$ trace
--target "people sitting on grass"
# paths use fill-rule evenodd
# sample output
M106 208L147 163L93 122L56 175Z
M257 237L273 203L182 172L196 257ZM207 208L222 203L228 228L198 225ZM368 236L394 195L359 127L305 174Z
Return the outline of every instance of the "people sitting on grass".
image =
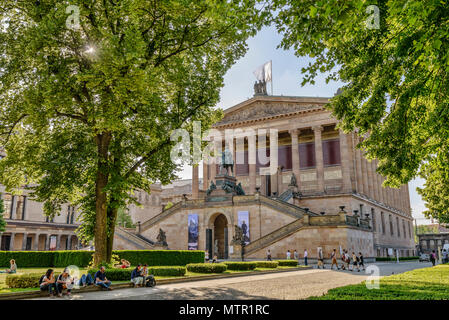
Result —
M55 282L56 282L53 269L48 269L45 275L42 276L39 282L40 290L43 291L47 291L49 292L49 296L56 295L58 294L58 289Z
M130 262L124 259L121 259L121 263L114 266L116 268L123 268L121 269L129 268L131 266Z
M143 278L143 283L145 284L147 279L149 275L149 272L147 264L144 264L141 271L141 275Z
M214 255L213 258L212 263L217 263L218 262L218 258L217 255Z
M10 262L10 268L5 270L1 270L0 273L15 274L17 271L17 267L16 263L14 259L11 259Z
M113 290L112 289L111 287L110 289L111 281L106 278L105 270L105 266L101 266L99 271L96 272L94 277L95 279L95 284L103 289L109 290Z
M133 283L134 287L142 286L144 278L142 277L141 270L141 266L142 265L138 264L131 274L131 282Z
M74 281L72 277L71 277L67 268L57 277L56 284L58 294L61 298L64 289L67 289L67 294L69 297L74 286Z

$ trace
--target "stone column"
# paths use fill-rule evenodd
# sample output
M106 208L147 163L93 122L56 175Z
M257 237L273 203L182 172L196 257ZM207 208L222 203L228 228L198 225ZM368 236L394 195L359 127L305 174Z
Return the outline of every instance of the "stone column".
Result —
M199 197L199 165L197 164L192 164L192 198L194 199L198 199Z
M17 201L17 196L14 196L13 194L11 201L11 213L10 217L12 220L16 219Z
M67 235L67 240L68 238L67 243L67 248L65 249L70 250L71 250L72 246L72 235L68 234L70 235Z
M249 172L250 188L249 193L253 195L256 191L256 154L257 150L256 139L256 135L253 135L248 137L248 154Z
M22 250L25 251L26 249L27 240L28 234L26 233L23 234L22 245Z
M272 196L275 192L278 197L279 195L278 181L279 173L279 169L278 165L279 161L278 156L278 137L277 133L276 135L271 134L271 129L269 132L270 150L270 172L271 170L272 166L276 168L276 171L272 174L270 173L271 183L271 190ZM273 154L274 154L276 158L273 158L278 161L273 162L272 159Z
M14 244L15 240L14 242L15 238L15 233L11 233L10 238L10 242L9 249L10 251L14 251L15 249Z
M45 251L49 251L50 250L50 246L51 234L47 234L46 237L45 247Z
M56 250L60 250L60 246L61 234L58 234L57 237L56 246Z
M354 138L355 144L354 148L355 148L356 168L357 193L360 194L364 194L365 190L364 191L363 181L362 176L363 178L362 170L362 166L361 164L362 158L360 149L356 148L356 146L359 141L359 137L355 134L354 133Z
M382 189L383 197L383 201L384 199L383 203L386 205L388 205L389 201L388 196L388 189L387 187L383 187ZM382 183L386 180L384 179L386 178L382 177Z
M36 251L40 250L39 249L39 239L40 235L41 234L37 233L35 234L34 249Z
M208 173L208 168L207 159L204 158L203 161L203 190L207 190L209 186L208 183L208 178L209 180Z
M340 148L341 163L342 177L343 187L342 191L352 193L353 188L351 183L350 172L350 160L348 151L347 135L341 130L339 130Z
M367 161L367 165L368 183L368 194L371 199L373 199L375 198L374 185L374 178L373 165L373 161L365 160Z
M314 132L315 139L314 143L315 147L316 165L316 169L318 185L318 192L323 193L324 193L325 189L324 188L324 165L323 160L322 141L321 134L323 130L323 126L316 126L312 128Z
M367 161L365 157L365 152L361 152L362 157L361 161L362 169L362 179L364 190L364 195L368 197L369 197L368 172L368 165Z
M299 143L298 139L299 131L298 129L293 129L295 130L290 130L289 132L291 136L292 164L292 171L296 178L298 189L300 189L300 170L299 149Z
M379 174L376 172L377 168L377 164L378 162L376 158L375 160L373 160L374 181L375 193L375 200L379 201L379 202L381 201L381 197L380 192L381 192L380 187L381 189L379 182Z

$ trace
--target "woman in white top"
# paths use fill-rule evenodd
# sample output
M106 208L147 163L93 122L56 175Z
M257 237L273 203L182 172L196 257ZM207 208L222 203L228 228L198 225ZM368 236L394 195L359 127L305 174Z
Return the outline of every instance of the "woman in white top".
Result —
M291 254L289 249L287 252L287 258L288 260L291 259Z
M0 271L0 273L2 273L15 274L17 271L17 266L14 259L11 259L10 262L10 268L2 271Z

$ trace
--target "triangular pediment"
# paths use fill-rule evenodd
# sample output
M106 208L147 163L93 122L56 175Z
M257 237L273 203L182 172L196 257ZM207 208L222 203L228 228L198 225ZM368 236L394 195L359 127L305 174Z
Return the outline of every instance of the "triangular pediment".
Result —
M269 96L256 96L252 98L225 110L223 119L215 124L214 126L220 126L233 123L269 118L274 116L287 115L307 110L318 109L322 108L327 103L329 98L299 97Z

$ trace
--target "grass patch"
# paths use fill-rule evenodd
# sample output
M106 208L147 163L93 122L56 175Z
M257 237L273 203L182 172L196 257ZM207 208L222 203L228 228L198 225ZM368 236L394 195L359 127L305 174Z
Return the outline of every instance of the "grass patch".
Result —
M414 270L399 274L380 278L380 289L373 289L369 290L365 285L365 281L360 284L354 285L350 285L329 290L327 294L319 297L310 297L309 300L434 300L449 299L449 265L446 264L433 267Z

